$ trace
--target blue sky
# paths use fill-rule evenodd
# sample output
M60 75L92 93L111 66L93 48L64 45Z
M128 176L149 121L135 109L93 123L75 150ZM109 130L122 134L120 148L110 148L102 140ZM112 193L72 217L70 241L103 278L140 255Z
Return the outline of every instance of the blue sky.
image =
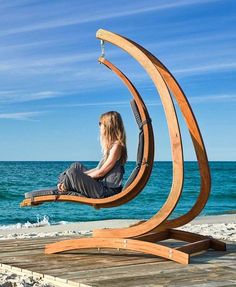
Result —
M117 110L122 114L127 133L129 160L135 160L138 131L129 106L130 95L118 78L102 65L98 64L97 59L100 54L100 43L95 36L97 29L102 28L123 35L137 42L155 54L170 70L175 76L188 97L201 129L210 160L236 160L236 6L235 0L190 0L104 1L60 0L54 1L20 0L0 1L0 160L99 160L100 156L98 118L101 113L111 110ZM105 48L107 58L120 68L133 82L142 95L148 107L153 122L155 133L156 160L171 160L167 127L159 97L151 81L139 64L117 47L107 44ZM180 119L185 150L185 160L196 160L187 130L182 119Z

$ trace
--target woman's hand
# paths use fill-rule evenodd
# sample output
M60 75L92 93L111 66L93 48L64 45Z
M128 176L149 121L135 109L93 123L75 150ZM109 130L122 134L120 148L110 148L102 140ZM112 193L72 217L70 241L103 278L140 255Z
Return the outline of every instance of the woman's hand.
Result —
M63 183L59 183L57 186L58 190L62 192L66 191L65 187Z

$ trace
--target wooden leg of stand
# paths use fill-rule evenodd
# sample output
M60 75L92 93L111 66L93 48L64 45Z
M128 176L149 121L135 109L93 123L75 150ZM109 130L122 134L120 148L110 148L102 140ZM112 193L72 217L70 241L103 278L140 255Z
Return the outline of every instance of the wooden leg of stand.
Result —
M163 231L156 233L158 232L151 232L147 234L141 235L143 236L141 236L133 238L139 240L143 241L154 242L155 244L158 240L159 241L165 240L170 238L170 234L169 230L165 230L167 231Z
M226 244L223 242L219 240L213 238L209 236L206 236L193 233L181 230L171 229L170 230L170 237L174 239L181 240L188 242L193 242L193 243L197 241L203 241L207 239L209 240L210 238L209 247L206 249L211 248L217 251L226 251Z
M189 254L193 254L201 251L206 250L210 248L210 239L206 239L196 242L190 243L186 245L176 248L176 250L182 251Z
M139 240L130 239L110 238L82 238L80 239L67 240L47 245L46 245L45 249L45 253L48 254L58 253L60 252L78 249L99 248L116 248L123 249L145 253L157 256L184 264L189 264L189 254L183 252L178 250L154 243L146 242Z
M211 248L217 251L226 251L227 247L226 249L226 244L223 242L219 240L212 238L211 239L210 244L210 248Z
M205 238L203 235L196 234L194 233L181 230L173 229L169 229L170 235L171 238L174 239L189 242L193 242L197 241L202 240Z

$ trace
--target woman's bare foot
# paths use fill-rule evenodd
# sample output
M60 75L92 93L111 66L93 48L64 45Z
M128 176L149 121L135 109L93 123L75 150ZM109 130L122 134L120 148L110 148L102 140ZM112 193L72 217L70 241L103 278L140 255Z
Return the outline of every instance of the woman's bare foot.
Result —
M62 192L66 191L65 187L63 183L59 183L57 186L58 190Z

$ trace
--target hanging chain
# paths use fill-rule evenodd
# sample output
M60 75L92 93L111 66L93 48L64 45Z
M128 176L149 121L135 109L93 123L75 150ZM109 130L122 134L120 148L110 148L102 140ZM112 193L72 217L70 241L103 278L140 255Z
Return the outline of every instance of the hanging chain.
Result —
M105 58L105 44L104 40L101 40L101 57Z

